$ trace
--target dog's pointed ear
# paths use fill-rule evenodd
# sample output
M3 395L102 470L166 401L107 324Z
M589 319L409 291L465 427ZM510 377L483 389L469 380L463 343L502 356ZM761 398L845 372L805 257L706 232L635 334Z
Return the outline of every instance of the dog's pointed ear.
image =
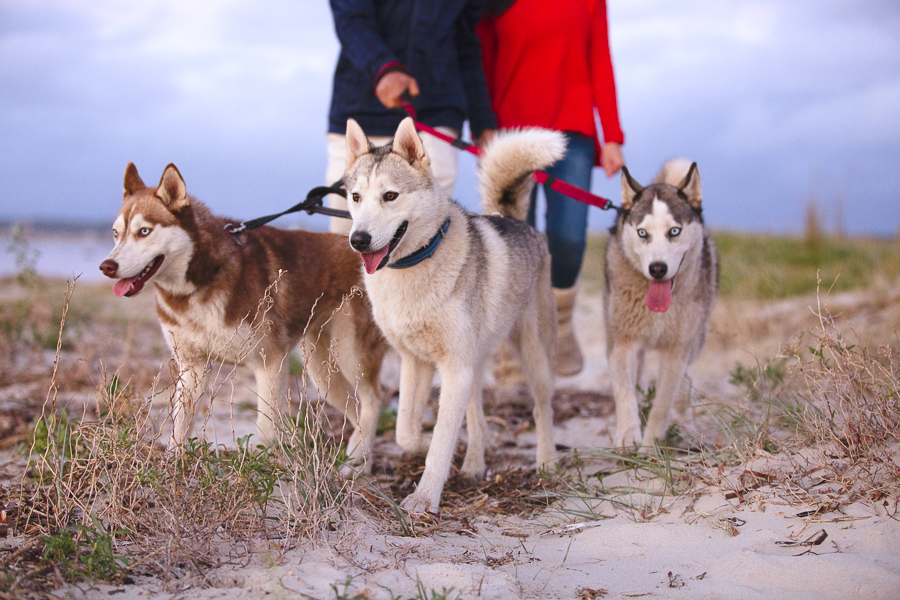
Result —
M398 154L411 165L423 169L428 169L429 163L422 141L415 128L415 123L411 117L406 117L400 124L393 139L392 148L393 152Z
M700 209L702 204L701 185L699 170L696 162L693 162L690 167L686 176L676 188L685 195L690 205L696 209Z
M158 187L156 191L156 195L170 211L176 211L186 207L189 203L189 199L186 192L186 187L183 179L175 165L170 163L165 169L163 173Z
M124 186L123 199L132 195L138 191L146 188L146 186L139 175L136 167L133 163L129 162L126 168L124 179Z
M631 210L635 198L644 188L631 177L627 167L623 166L622 169L622 209L627 210Z
M349 169L356 161L360 157L371 151L372 146L361 127L354 119L350 118L347 122L346 136L347 150L347 168Z

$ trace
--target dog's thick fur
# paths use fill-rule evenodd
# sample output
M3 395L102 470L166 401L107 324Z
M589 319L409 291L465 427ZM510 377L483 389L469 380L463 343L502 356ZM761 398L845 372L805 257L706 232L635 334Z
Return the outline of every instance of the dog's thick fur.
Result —
M616 406L617 425L614 440L616 446L651 446L666 434L674 400L677 420L683 423L690 403L690 382L686 370L697 358L703 346L718 285L718 267L715 247L703 226L700 175L695 163L678 160L666 163L651 186L641 187L623 167L622 184L622 208L612 229L605 257L606 277L604 309L609 367ZM646 350L660 351L660 369L655 398L642 438L636 387Z
M544 236L522 222L499 215L522 214L531 186L529 173L553 163L565 153L565 141L561 134L536 129L498 135L482 155L480 176L484 210L492 216L473 215L445 195L434 182L427 157L411 118L401 122L391 146L372 148L356 121L350 120L347 127L348 165L346 181L353 224L350 236L352 246L362 254L367 272L364 277L378 325L402 358L396 439L403 451L427 454L425 470L416 490L401 503L410 512L437 511L465 415L469 440L462 471L471 476L483 476L486 427L482 406L483 370L498 343L507 338L518 348L535 401L534 414L537 430L537 465L547 465L554 460L551 399L554 385L556 318L550 278L550 257ZM442 377L438 414L430 448L422 433L422 417L436 367ZM387 266L427 245L448 217L451 225L431 257L411 267L397 270Z
M275 440L278 415L284 416L288 389L288 354L304 337L309 370L327 401L345 413L356 430L347 450L356 465L368 464L380 407L377 381L386 343L374 323L370 305L362 287L359 259L341 235L261 227L233 237L223 227L232 221L213 215L206 206L187 194L184 180L174 165L167 166L157 187L146 187L133 164L128 164L124 180L124 201L113 226L115 247L99 267L107 276L118 279L113 290L120 296L134 296L148 283L155 284L157 313L166 339L178 362L179 372L174 409L173 448L177 448L190 436L196 402L203 389L204 374L211 360L249 365L255 372L258 396L258 432L265 442ZM335 358L339 372L329 365Z

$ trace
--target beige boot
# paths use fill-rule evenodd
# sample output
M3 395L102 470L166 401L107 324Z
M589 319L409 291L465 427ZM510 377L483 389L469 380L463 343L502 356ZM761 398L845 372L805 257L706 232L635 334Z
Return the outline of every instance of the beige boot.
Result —
M509 341L505 340L496 348L492 358L492 371L496 384L496 393L499 402L504 403L518 400L521 394L527 387L519 357Z
M573 314L578 285L565 289L553 288L554 297L557 309L558 326L557 331L557 359L556 374L560 376L571 376L580 373L584 366L584 359L574 333L573 322Z

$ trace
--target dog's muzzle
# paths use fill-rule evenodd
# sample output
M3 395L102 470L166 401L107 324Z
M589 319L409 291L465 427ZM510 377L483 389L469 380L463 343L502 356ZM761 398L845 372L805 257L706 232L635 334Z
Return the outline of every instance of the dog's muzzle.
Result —
M381 248L372 252L369 251L372 240L371 235L365 231L356 231L351 234L350 239L350 243L352 248L361 254L367 273L372 274L387 265L391 253L396 248L407 229L408 225L408 221L404 221L395 232L389 243Z
M371 235L365 231L354 231L350 237L350 244L353 249L358 252L364 252L368 249L371 242Z

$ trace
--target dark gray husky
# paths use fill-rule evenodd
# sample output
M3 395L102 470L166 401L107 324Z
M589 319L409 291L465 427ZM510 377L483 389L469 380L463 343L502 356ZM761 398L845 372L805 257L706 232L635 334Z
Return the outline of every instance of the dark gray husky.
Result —
M614 440L616 446L652 446L655 440L664 437L670 422L670 412L674 401L677 421L684 423L690 402L690 380L687 376L688 367L696 360L704 344L718 284L718 267L715 247L704 228L702 216L700 175L696 164L682 159L666 163L651 185L642 188L623 167L622 184L622 209L611 232L606 254L605 316L609 367L616 406L617 425ZM635 389L646 350L657 350L660 354L660 369L656 396L642 437L637 401Z

